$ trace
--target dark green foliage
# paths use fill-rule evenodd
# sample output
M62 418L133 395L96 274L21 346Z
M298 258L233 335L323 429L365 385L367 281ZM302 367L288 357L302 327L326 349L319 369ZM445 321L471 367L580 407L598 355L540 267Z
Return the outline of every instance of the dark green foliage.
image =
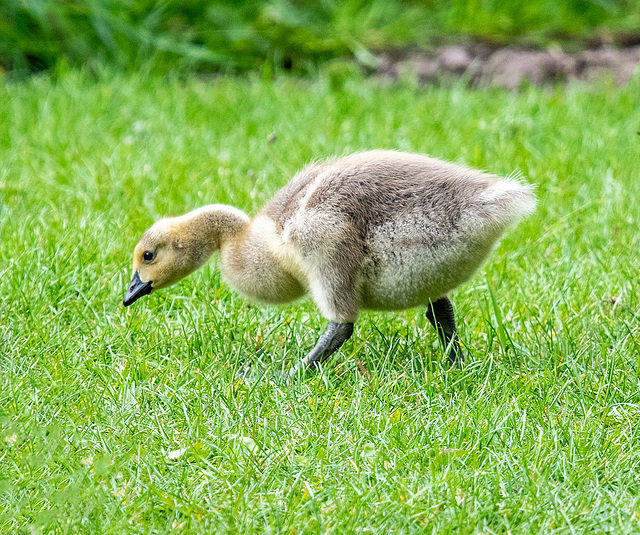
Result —
M640 8L635 0L555 0L520 1L432 0L424 2L405 0L325 0L314 2L295 0L212 1L128 0L3 0L0 4L0 64L3 68L31 72L56 66L60 61L96 69L103 65L130 70L149 69L162 72L175 69L215 72L243 71L264 65L304 72L319 61L343 56L352 57L365 64L371 63L370 50L406 46L430 46L443 40L458 40L473 36L504 42L548 44L560 36L580 36L632 30L640 26Z

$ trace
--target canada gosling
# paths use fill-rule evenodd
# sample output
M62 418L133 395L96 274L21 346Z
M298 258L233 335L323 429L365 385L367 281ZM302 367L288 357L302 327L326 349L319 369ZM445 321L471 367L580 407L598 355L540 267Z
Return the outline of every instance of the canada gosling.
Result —
M288 372L292 378L301 369L314 369L351 337L360 309L399 310L420 306L427 307L426 316L436 330L452 365L462 365L464 358L458 338L452 305L446 293L470 278L507 228L534 210L536 201L532 186L421 155L390 151L370 151L308 165L277 193L253 219L234 207L220 204L207 205L181 216L161 219L143 234L133 254L133 277L123 301L126 307L145 295L175 283L203 265L215 251L220 251L219 266L222 276L234 289L252 299L273 304L290 302L309 292L322 314L331 322L308 355Z

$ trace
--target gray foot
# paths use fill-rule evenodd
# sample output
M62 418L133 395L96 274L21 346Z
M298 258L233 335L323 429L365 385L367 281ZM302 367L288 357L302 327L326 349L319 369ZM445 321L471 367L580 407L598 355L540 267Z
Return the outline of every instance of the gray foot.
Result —
M304 359L290 370L289 377L292 378L302 370L315 370L319 364L323 362L331 355L342 346L343 343L350 338L353 332L353 323L338 323L332 321L313 349L307 355Z

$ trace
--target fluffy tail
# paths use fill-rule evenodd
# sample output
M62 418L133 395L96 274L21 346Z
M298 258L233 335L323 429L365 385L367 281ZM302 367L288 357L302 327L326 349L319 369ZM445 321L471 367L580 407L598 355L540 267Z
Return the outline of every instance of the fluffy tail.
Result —
M473 226L480 226L501 232L513 225L534 211L537 202L533 186L511 179L504 179L493 184L481 192L473 201L472 206L467 213L467 221Z

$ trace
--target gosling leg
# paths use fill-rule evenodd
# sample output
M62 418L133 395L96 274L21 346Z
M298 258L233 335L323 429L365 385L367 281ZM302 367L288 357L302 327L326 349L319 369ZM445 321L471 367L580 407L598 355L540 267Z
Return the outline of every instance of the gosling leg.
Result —
M316 345L301 362L292 368L289 373L289 377L292 378L301 370L315 370L319 364L323 362L332 354L342 346L344 342L350 338L353 332L354 323L340 323L332 321L322 336L321 336Z
M461 348L459 340L451 301L447 297L443 297L431 303L427 310L426 315L427 318L436 330L441 341L444 347L449 349L449 359L450 365L461 368L464 363L464 355Z

